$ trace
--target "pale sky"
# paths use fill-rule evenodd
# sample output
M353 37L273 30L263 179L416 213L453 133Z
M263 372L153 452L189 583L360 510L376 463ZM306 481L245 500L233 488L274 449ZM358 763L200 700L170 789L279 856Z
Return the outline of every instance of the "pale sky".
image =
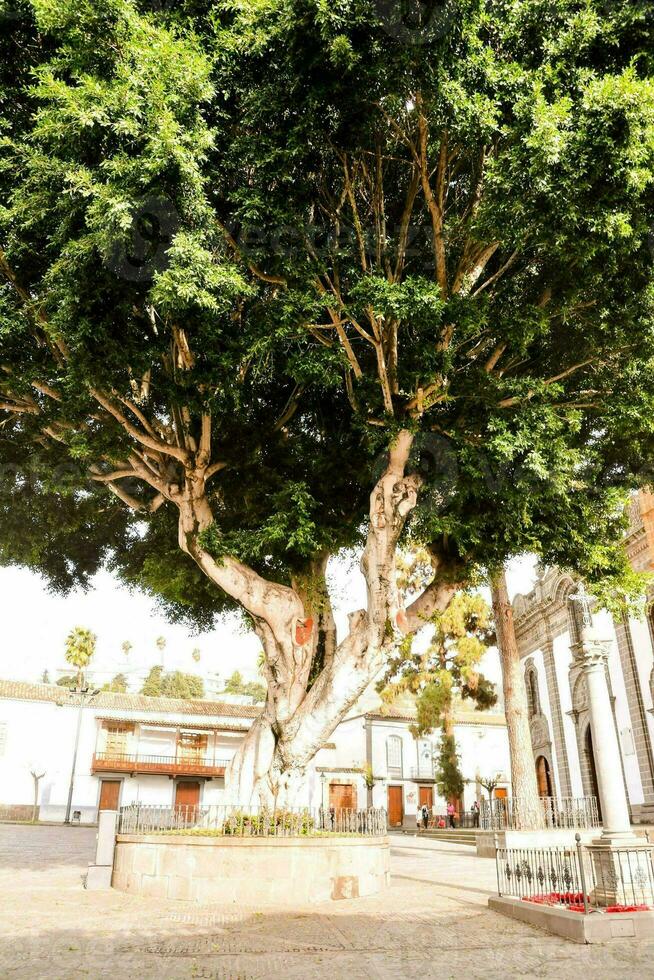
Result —
M163 656L165 670L177 669L203 675L208 694L219 690L226 678L237 668L246 679L258 679L256 663L259 645L255 636L244 629L236 615L228 617L209 632L195 635L183 627L168 623L154 601L143 595L129 590L107 572L98 573L89 592L79 590L65 597L50 593L41 577L25 569L0 568L0 678L40 681L46 668L53 683L65 671L64 648L66 635L75 626L89 627L98 636L97 650L90 676L92 683L101 685L119 672L127 675L130 690L138 691L145 675L154 664L161 663L162 655L156 646L157 637L163 636L167 641ZM363 580L353 560L333 562L329 575L339 632L343 634L347 623L347 613L365 605ZM530 591L534 576L534 561L529 557L512 562L508 570L510 594ZM490 650L483 668L492 681L500 679L496 653ZM126 658L122 652L121 643L130 640L134 647ZM195 647L201 651L200 663L195 663L191 656Z

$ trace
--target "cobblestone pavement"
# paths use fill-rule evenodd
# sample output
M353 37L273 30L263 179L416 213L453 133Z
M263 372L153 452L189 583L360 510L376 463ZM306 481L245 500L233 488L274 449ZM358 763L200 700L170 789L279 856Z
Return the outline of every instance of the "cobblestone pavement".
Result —
M488 911L485 903L495 884L494 861L477 858L469 847L408 837L392 837L393 887L383 895L273 913L230 906L197 906L148 899L116 892L85 892L81 886L85 867L93 853L95 833L93 829L0 825L0 978L64 980L80 977L149 980L175 978L211 978L215 980L313 980L427 978L554 978L564 980L581 973L596 980L639 980L653 975L654 943L634 945L618 941L606 946L581 947Z

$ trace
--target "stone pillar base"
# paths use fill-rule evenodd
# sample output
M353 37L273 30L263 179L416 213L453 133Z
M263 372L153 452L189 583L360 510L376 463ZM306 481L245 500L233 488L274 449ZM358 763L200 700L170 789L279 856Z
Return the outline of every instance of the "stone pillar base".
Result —
M625 906L651 905L654 898L654 874L652 866L652 847L645 841L630 833L608 834L594 840L586 847L589 863L587 870L592 876L587 885L590 889L590 902L602 908L618 905Z
M89 865L87 873L85 886L87 890L107 890L111 888L112 870L112 866Z

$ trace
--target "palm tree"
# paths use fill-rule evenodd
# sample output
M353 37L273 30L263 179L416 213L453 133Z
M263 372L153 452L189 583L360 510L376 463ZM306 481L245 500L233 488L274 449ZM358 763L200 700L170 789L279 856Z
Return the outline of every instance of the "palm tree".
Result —
M84 670L94 656L97 639L96 635L89 629L81 627L75 627L69 634L66 640L65 658L68 663L77 668L76 686L78 691L82 689L84 678Z

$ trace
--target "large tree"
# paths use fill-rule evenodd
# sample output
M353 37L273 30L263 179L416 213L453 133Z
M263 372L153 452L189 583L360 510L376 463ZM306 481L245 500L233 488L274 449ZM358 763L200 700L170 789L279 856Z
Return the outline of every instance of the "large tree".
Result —
M524 549L596 577L621 571L616 549L623 492L645 476L641 459L652 458L654 386L650 233L654 175L654 95L650 6L634 0L448 0L428 6L423 21L402 20L394 5L314 0L182 0L174 6L146 0L15 0L1 43L2 131L0 345L1 558L39 568L58 589L85 582L102 563L161 598L172 614L207 625L221 610L240 605L263 643L268 699L229 775L233 795L292 796L307 764L407 632L415 631L485 564L495 568ZM337 640L325 575L329 557L343 548L361 548L368 604L351 613L348 634ZM395 574L395 551L405 536L428 547L433 580L403 609Z

